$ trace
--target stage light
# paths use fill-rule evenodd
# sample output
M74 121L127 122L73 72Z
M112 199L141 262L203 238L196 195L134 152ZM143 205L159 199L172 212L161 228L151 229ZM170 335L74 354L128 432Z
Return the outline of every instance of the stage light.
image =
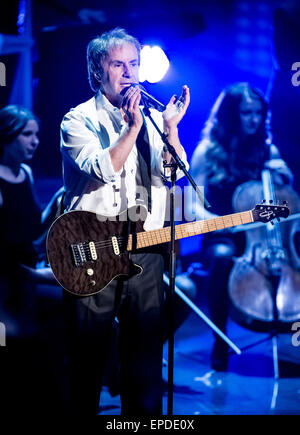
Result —
M140 82L149 81L147 82L154 83L159 82L165 75L169 67L169 61L166 55L162 49L158 46L149 47L149 45L145 45L141 51L141 61L139 77Z

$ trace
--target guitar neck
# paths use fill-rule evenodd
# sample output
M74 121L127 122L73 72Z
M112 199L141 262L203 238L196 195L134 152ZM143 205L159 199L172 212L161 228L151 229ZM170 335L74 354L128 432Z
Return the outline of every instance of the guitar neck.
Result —
M249 211L241 212L205 220L192 222L178 225L175 228L175 240L186 238L223 229L253 222L254 220L252 210ZM128 238L127 249L130 252L133 248L138 249L164 243L170 242L171 238L171 226L163 228L149 231L140 232L133 236L130 234Z

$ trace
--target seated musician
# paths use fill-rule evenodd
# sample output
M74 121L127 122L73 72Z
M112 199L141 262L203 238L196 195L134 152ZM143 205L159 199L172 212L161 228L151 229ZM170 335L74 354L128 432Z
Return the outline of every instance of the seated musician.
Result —
M191 162L191 171L196 181L197 185L205 187L205 195L212 208L203 211L206 219L233 213L232 204L233 195L237 187L243 183L252 180L261 180L261 172L264 167L271 170L274 184L291 183L293 179L291 172L280 156L278 148L270 143L270 130L268 120L268 105L262 93L246 83L237 83L227 87L221 92L213 106L209 117L202 132L201 140L194 152ZM203 239L202 256L204 262L209 271L208 294L208 302L212 321L225 333L228 313L228 280L233 264L233 257L242 255L245 245L245 238L243 233L232 234L228 231L205 234ZM216 336L211 358L212 368L218 371L226 370L228 362L228 346L222 339Z

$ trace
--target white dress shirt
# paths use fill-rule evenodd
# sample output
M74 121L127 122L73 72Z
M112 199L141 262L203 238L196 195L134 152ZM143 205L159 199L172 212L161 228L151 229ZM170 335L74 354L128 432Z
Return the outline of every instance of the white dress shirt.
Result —
M104 216L114 216L138 203L147 204L145 190L141 185L141 181L136 144L132 149L121 170L116 172L112 165L109 148L116 143L126 126L119 109L113 106L100 91L93 98L71 110L64 116L61 126L61 147L63 162L63 173L66 196L64 202L66 211L75 210L88 210ZM166 180L170 179L165 174L162 157L163 147L163 142L150 120L146 118L151 154L151 184L152 212L148 214L143 228L149 230L163 227L166 209L167 191ZM161 114L157 111L151 108L151 115L161 130L163 129L163 120ZM185 151L182 158L188 168ZM177 179L183 176L183 172L177 171Z

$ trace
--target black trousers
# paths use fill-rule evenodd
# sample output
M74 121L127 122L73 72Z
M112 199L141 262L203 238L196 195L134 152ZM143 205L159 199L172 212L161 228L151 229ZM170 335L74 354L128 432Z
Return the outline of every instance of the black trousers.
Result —
M164 263L162 255L153 253L132 254L132 261L144 268L142 274L134 276L127 280L115 279L103 290L95 295L86 297L79 297L64 293L64 308L66 324L70 381L70 394L69 413L79 415L94 415L98 413L101 387L110 349L113 323L117 317L119 324L120 391L121 403L121 414L126 415L162 415L162 350L163 340L162 336L163 292L162 279Z

